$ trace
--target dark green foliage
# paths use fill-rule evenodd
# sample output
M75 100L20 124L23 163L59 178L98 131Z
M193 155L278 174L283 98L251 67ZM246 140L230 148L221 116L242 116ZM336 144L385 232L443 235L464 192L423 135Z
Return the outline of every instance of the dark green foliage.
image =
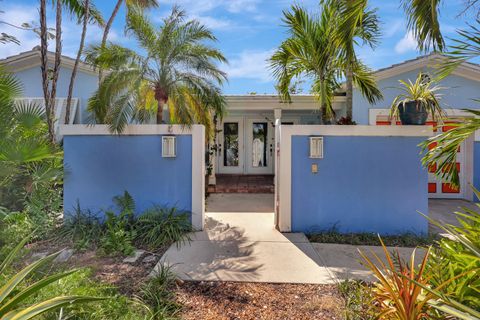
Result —
M122 212L118 215L111 211L107 211L106 214L105 230L100 240L100 247L103 252L108 255L113 255L118 254L125 255L129 255L133 253L135 249L133 245L133 241L135 233L134 230L127 228L129 220L128 219L128 215Z
M99 219L89 211L84 211L81 209L78 203L73 214L68 214L58 232L58 238L62 241L71 242L76 250L84 250L97 247L104 229Z
M338 287L340 292L345 300L345 320L370 320L376 319L373 303L374 297L370 287L365 283L361 281L347 280L340 283Z
M348 244L355 245L369 245L376 246L380 245L378 235L374 233L340 233L335 227L329 230L316 233L309 233L307 236L311 242L326 243ZM403 233L405 234L395 235L381 236L386 246L412 247L429 245L434 243L436 236L420 236L413 233Z
M480 312L480 212L463 207L462 212L455 212L459 223L459 227L448 225L446 226L452 230L454 237L444 238L438 241L438 246L432 250L427 268L427 272L431 277L431 283L434 288L438 288L442 285L439 291L458 302L463 304ZM478 191L475 190L477 197L479 196ZM457 237L461 237L462 241L459 241Z
M156 206L147 210L139 217L135 227L137 234L137 239L139 243L153 249L168 246L175 242L179 245L183 244L186 241L191 241L187 233L192 231L192 227L190 221L190 214L187 212L179 212L175 207L171 208L164 208Z
M175 296L171 289L175 284L176 276L171 271L169 266L161 265L160 269L156 271L159 272L147 282L142 288L140 294L140 299L149 311L149 319L156 320L170 319L179 312L181 306L174 301Z

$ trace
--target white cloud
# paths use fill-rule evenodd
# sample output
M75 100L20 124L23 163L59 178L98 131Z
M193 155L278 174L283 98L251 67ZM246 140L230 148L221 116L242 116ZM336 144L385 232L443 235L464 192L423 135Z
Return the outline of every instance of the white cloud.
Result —
M20 42L20 46L13 43L2 44L0 52L0 59L26 51L30 50L34 47L40 45L40 40L37 34L30 30L23 30L3 24L1 24L1 31L16 37ZM64 16L62 23L62 54L72 57L76 57L82 30L81 26L76 24L76 20L72 20L68 16ZM0 18L7 22L18 26L25 22L38 26L38 22L39 18L36 6L16 5L2 8L5 13L0 14ZM89 25L87 30L86 45L93 43L100 42L103 34L102 29L95 25ZM110 29L109 40L117 42L121 42L127 40L114 29ZM54 27L55 23L51 16L48 16L47 23L48 27ZM55 51L55 44L53 40L49 40L49 51ZM47 12L47 15L51 14L51 12Z
M226 6L227 10L233 13L245 12L245 11L249 12L253 12L256 11L257 7L256 7L259 1L257 0L232 0L228 1L228 0L226 2Z
M412 32L407 32L403 38L399 41L397 43L394 48L396 53L401 54L405 53L409 51L415 51L417 48L417 42Z
M246 50L242 52L235 58L229 60L229 65L225 65L222 69L226 72L229 78L241 78L256 79L262 82L268 82L272 80L271 72L268 67L268 60L272 55L275 49L270 49L272 50L258 51Z
M231 20L224 19L220 18L216 18L211 16L199 16L193 15L189 18L195 19L199 21L203 24L210 29L215 30L219 30L228 28L232 26L233 24Z

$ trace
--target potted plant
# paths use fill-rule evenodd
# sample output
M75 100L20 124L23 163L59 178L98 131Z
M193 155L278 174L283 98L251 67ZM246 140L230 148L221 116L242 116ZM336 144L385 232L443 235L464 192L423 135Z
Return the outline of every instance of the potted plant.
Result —
M434 83L426 74L420 73L413 84L411 80L406 81L400 80L398 81L403 85L401 88L403 92L396 97L395 98L392 103L390 113L390 118L400 118L402 125L425 125L428 115L431 114L434 122L436 118L442 119L444 116L444 112L440 106L439 102L440 98L438 91L445 88L434 85Z

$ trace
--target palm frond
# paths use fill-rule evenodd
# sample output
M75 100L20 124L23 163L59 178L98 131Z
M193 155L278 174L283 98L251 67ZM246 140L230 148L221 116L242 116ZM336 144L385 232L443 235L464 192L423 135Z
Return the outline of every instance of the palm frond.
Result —
M413 35L417 41L419 50L423 52L427 52L431 49L435 51L443 51L445 48L445 42L441 33L438 15L438 10L442 0L401 0L407 17L407 29L414 34Z

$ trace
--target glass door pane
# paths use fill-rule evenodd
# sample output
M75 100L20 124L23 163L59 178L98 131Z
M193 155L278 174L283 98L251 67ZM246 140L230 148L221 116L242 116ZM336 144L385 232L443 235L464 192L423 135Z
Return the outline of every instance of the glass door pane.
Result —
M224 125L224 146L223 161L225 166L235 167L239 165L239 124L236 122L225 122Z
M254 122L252 125L252 167L267 167L267 137L268 123L264 122Z

